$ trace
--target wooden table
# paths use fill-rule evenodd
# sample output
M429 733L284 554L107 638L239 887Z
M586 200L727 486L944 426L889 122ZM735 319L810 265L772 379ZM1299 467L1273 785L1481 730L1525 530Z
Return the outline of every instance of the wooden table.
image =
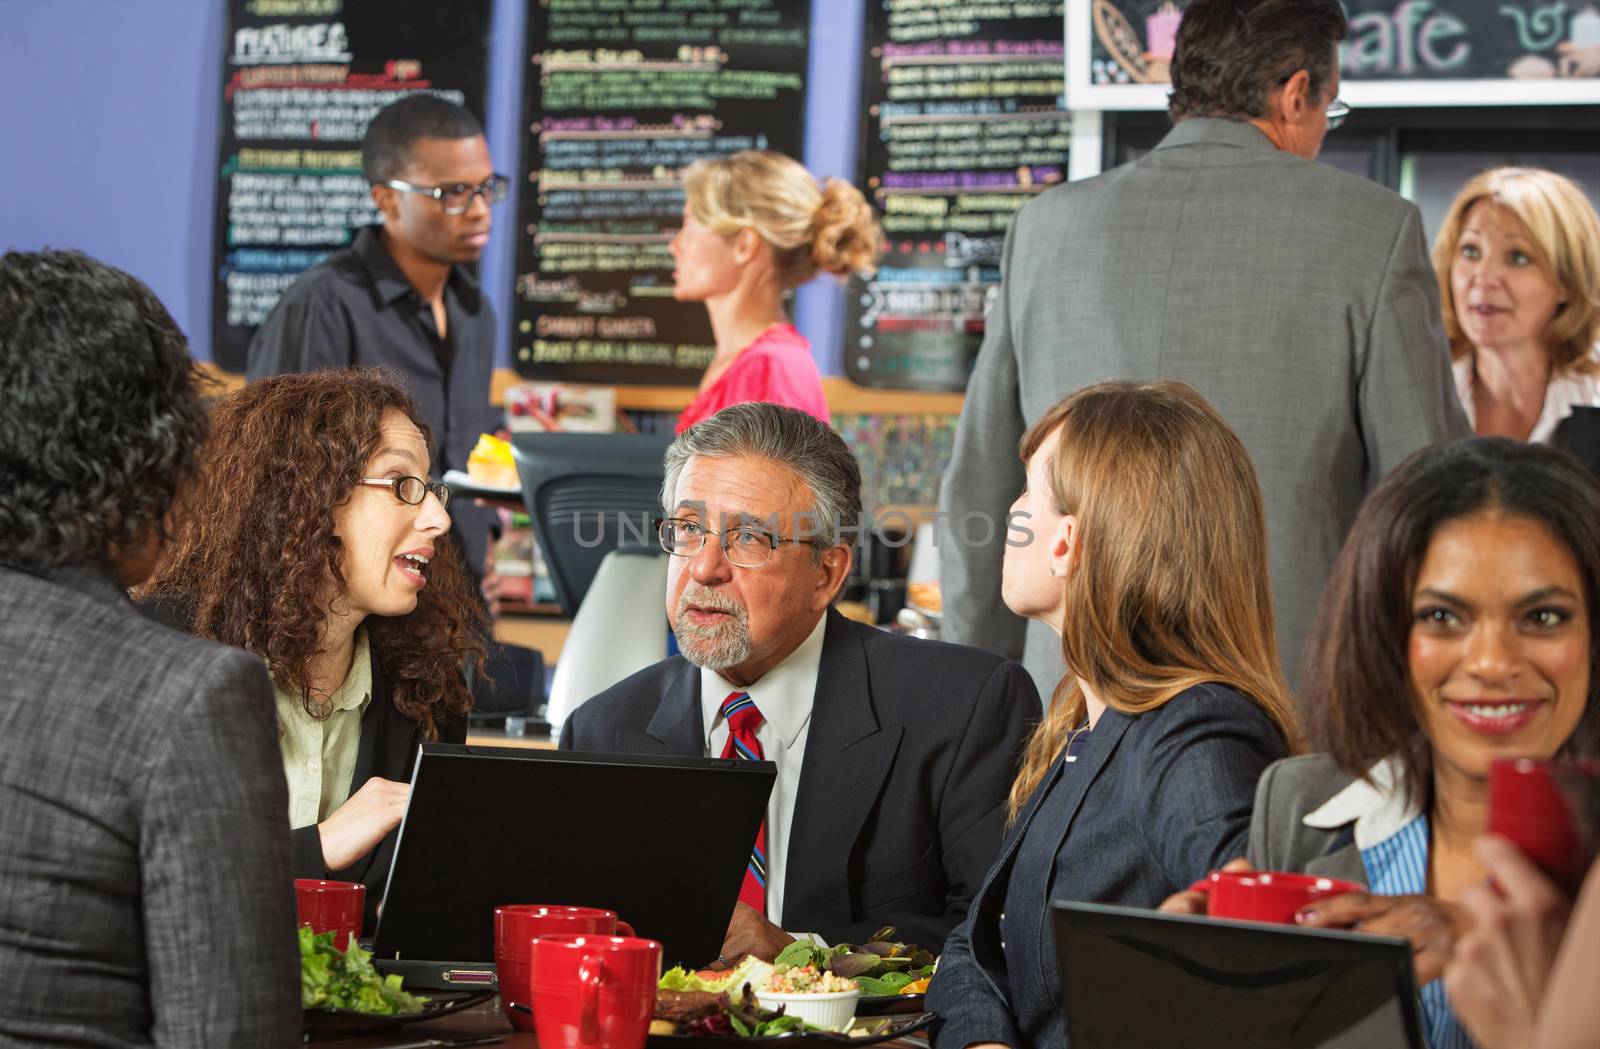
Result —
M339 1037L330 1039L317 1038L309 1044L332 1049L383 1049L427 1039L445 1040L494 1034L504 1035L504 1041L496 1044L513 1049L537 1049L537 1040L533 1034L514 1032L499 1007L499 1000L496 996L481 1005L441 1019L410 1024L384 1034Z

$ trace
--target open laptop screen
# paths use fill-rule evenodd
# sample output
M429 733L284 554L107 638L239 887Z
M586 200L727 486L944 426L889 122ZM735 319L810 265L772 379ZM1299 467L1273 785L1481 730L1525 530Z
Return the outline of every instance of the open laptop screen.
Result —
M703 965L718 956L776 773L768 762L591 754L424 743L395 850L373 948L376 960L420 977L443 965L488 968L494 957L493 912L498 904L525 903L592 906L613 909L642 936L663 942L666 964Z
M1166 914L1152 911L1058 901L1052 904L1064 1012L1073 1046L1117 1045L1209 1049L1417 1049L1422 1046L1409 947L1403 939Z

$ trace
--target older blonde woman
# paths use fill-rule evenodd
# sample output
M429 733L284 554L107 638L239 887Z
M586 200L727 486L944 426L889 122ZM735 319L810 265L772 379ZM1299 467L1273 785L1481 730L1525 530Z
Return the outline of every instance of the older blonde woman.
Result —
M1434 246L1433 259L1442 294L1445 329L1450 341L1458 394L1477 434L1548 442L1558 424L1578 406L1600 406L1600 219L1580 189L1567 178L1543 169L1506 167L1483 172L1468 183L1452 204Z
M678 432L732 404L751 401L778 403L831 421L809 343L790 323L784 311L783 294L823 271L843 276L873 266L879 233L871 208L857 188L833 177L821 185L795 160L772 151L743 151L726 157L696 162L687 170L683 227L670 244L674 263L674 298L706 303L715 336L716 354L701 381L695 400L681 413Z

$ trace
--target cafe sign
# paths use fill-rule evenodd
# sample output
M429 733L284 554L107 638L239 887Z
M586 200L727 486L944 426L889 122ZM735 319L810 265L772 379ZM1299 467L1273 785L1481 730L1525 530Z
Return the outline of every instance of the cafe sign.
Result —
M1344 0L1350 29L1340 48L1342 98L1357 106L1538 105L1600 103L1600 0ZM1068 0L1066 19L1067 93L1070 109L1165 109L1171 57L1187 0Z

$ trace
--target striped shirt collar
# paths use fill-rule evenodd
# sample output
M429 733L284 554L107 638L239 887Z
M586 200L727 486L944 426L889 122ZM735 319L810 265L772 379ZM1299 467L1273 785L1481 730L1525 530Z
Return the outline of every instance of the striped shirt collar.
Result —
M1364 851L1388 840L1420 815L1421 810L1401 787L1403 765L1397 755L1391 755L1374 764L1364 778L1358 778L1315 810L1303 817L1305 826L1333 831L1354 822L1355 844Z

